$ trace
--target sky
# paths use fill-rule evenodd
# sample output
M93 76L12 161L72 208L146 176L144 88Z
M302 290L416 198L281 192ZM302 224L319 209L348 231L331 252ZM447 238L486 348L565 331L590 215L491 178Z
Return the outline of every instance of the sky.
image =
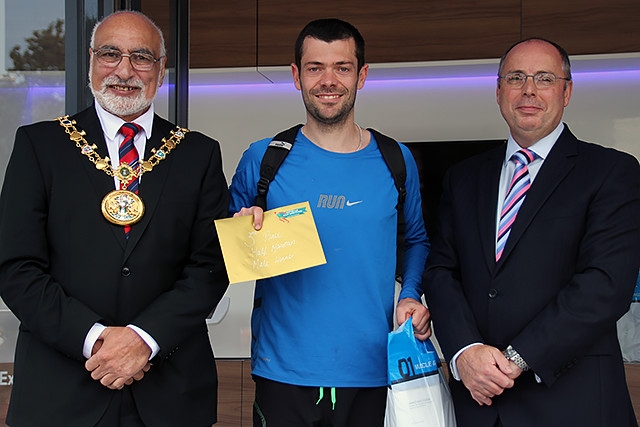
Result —
M13 63L9 57L10 50L17 44L24 48L26 46L25 39L33 35L33 30L40 30L44 29L58 18L64 19L64 8L65 0L0 0L0 15L3 22L0 25L0 30L4 25L4 31L0 31L0 40L3 42L0 51L4 53L4 59L6 68L12 67Z

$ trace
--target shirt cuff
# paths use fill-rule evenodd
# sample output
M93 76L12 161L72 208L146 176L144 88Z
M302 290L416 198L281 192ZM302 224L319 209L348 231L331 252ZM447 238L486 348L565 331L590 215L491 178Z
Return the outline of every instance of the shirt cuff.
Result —
M83 356L88 360L92 355L93 348L96 342L101 334L106 328L103 324L95 323L91 328L87 334L84 341L83 348Z
M460 381L460 378L456 363L457 363L457 358L467 349L473 346L479 345L483 344L479 342L477 343L473 343L466 346L461 349L455 354L450 362L450 370L451 374L455 380Z
M135 331L145 342L149 346L152 351L150 357L149 355L149 360L156 356L160 350L160 348L156 341L146 332L140 328L134 325L129 324L127 326Z

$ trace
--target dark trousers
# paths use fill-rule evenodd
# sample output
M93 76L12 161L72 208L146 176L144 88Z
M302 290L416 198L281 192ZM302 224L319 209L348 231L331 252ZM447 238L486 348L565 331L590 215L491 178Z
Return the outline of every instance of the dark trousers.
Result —
M387 387L357 388L335 388L333 392L331 387L308 387L285 384L258 377L253 377L256 384L256 392L253 413L253 427L383 427L386 405Z
M126 386L122 390L116 391L105 413L95 427L146 427L139 415L135 403L130 387Z

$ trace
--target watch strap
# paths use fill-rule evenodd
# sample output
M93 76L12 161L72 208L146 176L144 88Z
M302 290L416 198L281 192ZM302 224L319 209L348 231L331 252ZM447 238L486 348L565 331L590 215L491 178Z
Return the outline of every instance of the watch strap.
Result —
M515 350L510 344L504 352L506 358L514 363L520 368L524 371L529 371L529 366L516 350Z

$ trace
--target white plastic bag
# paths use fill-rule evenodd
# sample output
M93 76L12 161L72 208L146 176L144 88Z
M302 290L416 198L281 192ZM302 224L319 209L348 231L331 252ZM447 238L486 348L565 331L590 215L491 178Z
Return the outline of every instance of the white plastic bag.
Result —
M388 336L388 370L390 387L388 391L385 423L385 427L456 427L454 410L449 389L444 376L439 357L431 341L420 341L415 338L410 318Z
M639 275L630 309L624 316L619 319L617 324L618 336L622 352L624 363L640 363L640 273Z

